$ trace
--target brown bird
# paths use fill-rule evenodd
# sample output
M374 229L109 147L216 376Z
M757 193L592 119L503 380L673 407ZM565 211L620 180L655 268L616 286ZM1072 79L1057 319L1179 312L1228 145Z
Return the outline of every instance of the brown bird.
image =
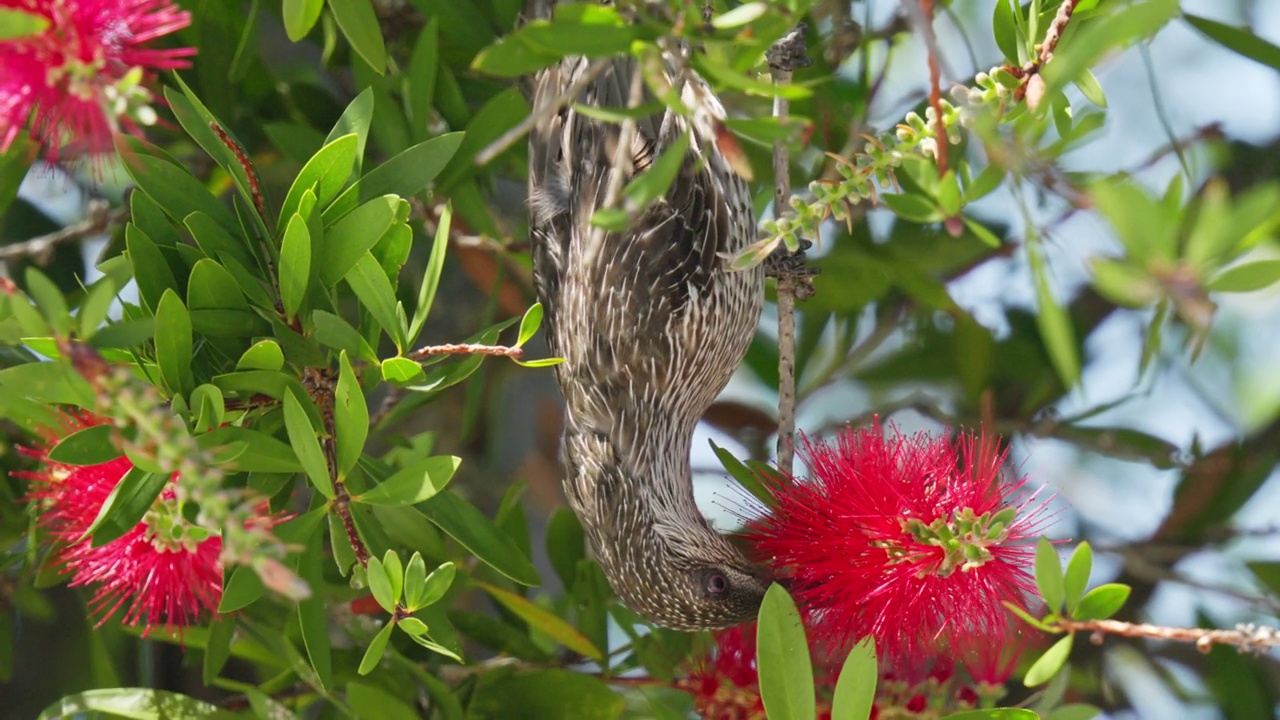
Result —
M536 292L545 309L550 352L565 359L556 374L566 403L564 488L612 587L628 608L656 624L685 631L729 627L755 618L767 584L764 574L701 517L692 492L690 449L693 429L740 364L757 326L763 299L763 269L729 272L725 259L757 239L750 191L716 147L714 125L725 111L713 92L699 77L667 60L668 78L692 113L692 122L669 109L638 119L623 164L615 163L623 135L620 125L591 118L566 105L537 123L530 136L529 206ZM605 205L611 183L625 182L645 170L687 131L691 144L666 195L634 213L625 230L607 232L590 225L593 214ZM636 66L631 58L617 58L583 86L574 102L597 108L626 108ZM543 107L576 83L593 64L575 56L537 73L533 107Z

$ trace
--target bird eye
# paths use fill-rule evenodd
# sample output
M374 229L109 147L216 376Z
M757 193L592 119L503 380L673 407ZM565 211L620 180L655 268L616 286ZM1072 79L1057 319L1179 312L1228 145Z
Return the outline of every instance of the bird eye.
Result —
M729 582L723 574L717 573L713 573L707 576L706 587L708 592L715 595L720 595L725 593L729 588Z

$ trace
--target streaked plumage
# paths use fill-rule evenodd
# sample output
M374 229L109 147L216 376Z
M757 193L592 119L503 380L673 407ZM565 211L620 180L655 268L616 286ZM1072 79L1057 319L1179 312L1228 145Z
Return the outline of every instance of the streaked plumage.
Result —
M730 626L753 618L766 587L756 568L703 520L694 503L689 456L693 428L728 381L754 334L762 306L763 271L727 272L724 260L756 239L749 190L718 153L710 121L724 112L714 94L696 78L682 92L697 121L688 155L667 195L637 215L626 232L596 232L589 220L604 201L621 128L564 108L536 126L530 136L530 221L537 295L544 306L551 352L566 359L556 370L566 403L565 490L616 593L634 612L662 626L688 630ZM643 171L687 129L683 117L664 112L639 120L631 154L636 173ZM634 67L629 57L614 60L576 99L580 104L624 108ZM591 64L584 58L568 58L536 76L534 108L562 94Z

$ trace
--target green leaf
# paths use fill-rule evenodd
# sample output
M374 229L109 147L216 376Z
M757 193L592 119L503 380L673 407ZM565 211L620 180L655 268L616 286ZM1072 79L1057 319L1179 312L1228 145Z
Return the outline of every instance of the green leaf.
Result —
M236 617L227 615L218 615L210 622L209 635L208 641L204 649L204 655L202 665L202 679L205 685L214 685L231 654L231 645L236 627Z
M300 576L312 590L310 597L299 601L297 608L302 637L307 655L316 676L322 687L331 687L333 680L333 665L329 634L329 619L326 598L320 590L323 586L322 553L322 533L313 530L308 538L305 552L301 552L298 570Z
M363 451L369 428L369 413L360 383L355 374L346 352L340 353L340 372L335 391L334 417L336 437L336 451L339 477L344 478L355 465Z
M278 273L281 300L287 319L293 320L305 297L311 273L312 248L310 234L305 220L296 212L289 220L281 246Z
M304 39L319 18L323 5L323 0L283 0L282 14L287 35L291 41L296 42Z
M760 692L766 713L771 720L809 720L816 715L813 670L803 624L795 604L785 589L775 583L767 590L760 610L757 629L757 658Z
M1092 720L1101 714L1101 709L1090 705L1073 703L1073 704L1062 705L1051 711L1047 717L1047 720Z
M404 588L405 604L412 612L416 607L416 603L422 595L426 578L425 563L420 552L415 551L406 567L404 577Z
M420 714L402 700L382 688L357 682L349 682L347 686L346 698L352 710L352 717L373 720L419 720Z
M434 524L457 541L478 558L511 580L526 586L536 586L540 584L539 574L527 557L514 542L497 528L491 520L474 507L446 489L416 507Z
M579 631L555 614L519 595L482 581L475 581L478 585L488 592L495 600L535 629L564 646L584 656L600 662L604 660L604 654Z
M1051 613L1060 614L1062 610L1064 595L1064 580L1060 560L1054 546L1047 538L1041 537L1037 546L1035 558L1035 577L1038 589L1045 602L1047 610Z
M237 720L240 715L178 693L144 688L110 688L87 691L67 696L47 707L36 720L57 720L61 718L85 717L91 714L104 713L113 717L131 720L167 720L171 718L180 718L192 720Z
M1075 612L1071 614L1072 619L1083 620L1096 620L1109 618L1117 612L1127 600L1130 594L1130 588L1126 585L1115 583L1108 583L1094 588L1084 595Z
M290 188L282 206L277 232L283 231L287 222L299 211L304 194L309 190L315 193L318 204L323 207L336 197L350 176L359 153L362 149L359 137L354 133L349 133L327 142L302 168Z
M452 456L434 456L416 462L392 475L369 490L352 498L357 502L394 506L413 505L431 498L445 487L461 463L460 458Z
M1208 289L1215 292L1250 292L1267 288L1280 280L1280 260L1262 260L1233 266L1216 275L1207 285Z
M415 585L411 592L406 581L406 605L411 613L434 604L442 598L452 584L455 577L456 570L453 562L447 562L440 565L428 575L420 586Z
M370 591L381 608L390 614L394 614L396 605L399 599L393 591L393 585L383 562L375 556L371 556L366 567L366 575Z
M404 577L404 570L403 565L397 553L393 550L388 550L383 558L383 567L390 585L391 595L394 603L398 605L403 597Z
M549 521L545 543L550 563L567 590L572 591L577 575L577 566L586 556L586 548L584 531L578 518L570 509L562 507L554 511Z
M184 218L194 212L202 212L228 233L240 233L239 223L230 210L210 194L208 190L185 169L153 154L151 146L127 134L118 134L116 138L116 147L130 176L145 193L176 222L181 223Z
M1075 333L1065 309L1057 302L1050 287L1042 255L1038 249L1029 248L1028 255L1036 287L1038 309L1037 324L1054 368L1068 388L1079 384L1081 371Z
M372 5L372 0L328 0L329 7L339 27L358 55L379 75L384 74L387 63L387 54L380 25Z
M377 362L377 354L361 336L357 330L341 317L325 311L319 310L312 313L313 337L320 343L331 348L345 352L368 362Z
M42 15L28 12L15 8L0 8L0 41L9 41L34 35L44 32L50 25L49 19Z
M266 588L257 572L251 566L241 565L233 568L223 590L222 596L218 606L218 614L225 614L233 613L246 607L257 601L265 594Z
M135 528L169 482L168 474L148 473L137 467L132 467L124 474L103 503L96 517L81 537L92 537L92 547L98 547L114 540Z
M452 216L452 203L446 203L438 223L429 259L423 274L414 316L409 328L408 339L410 343L416 342L427 319L438 289L447 249Z
M1096 78L1090 70L1086 69L1081 74L1075 81L1075 84L1087 100L1098 106L1103 108L1107 107L1107 102L1104 91Z
M371 170L343 192L322 214L327 225L338 221L362 204L386 195L410 197L427 187L447 165L457 151L465 136L464 132L453 132L436 137L408 148Z
M228 463L226 469L239 472L284 473L298 472L303 469L290 445L260 431L232 426L225 426L195 438L199 447L205 450L243 442L248 448Z
M432 15L418 37L413 49L408 72L408 90L405 103L408 110L412 126L420 133L425 133L431 118L439 58L439 21L437 16Z
M402 385L414 382L423 376L423 369L417 362L401 357L386 359L381 365L381 371L383 379L393 384Z
M277 372L283 368L284 362L283 352L276 341L269 339L264 339L249 347L242 355L235 366L237 371L259 370Z
M962 196L958 178L953 170L948 170L945 176L941 178L938 188L938 201L942 211L947 217L954 217L958 215L962 206Z
M1085 593L1092 566L1092 551L1088 541L1080 543L1071 556L1064 577L1064 596L1067 615L1072 617Z
M771 507L775 504L776 500L759 476L746 465L736 458L727 450L716 445L714 440L708 439L712 449L724 468L737 483L749 492L767 507Z
M366 675L373 671L379 664L384 654L391 635L395 627L395 623L387 623L378 633L371 642L362 659L358 669L359 675Z
M690 142L689 132L684 132L676 139L648 169L631 180L623 190L624 195L636 210L646 207L653 201L666 195L686 159Z
M529 307L521 319L516 346L522 346L532 338L540 326L543 318L543 308L540 302L536 302Z
M1046 682L1060 671L1065 664L1069 656L1073 645L1074 635L1070 634L1060 639L1039 658L1033 664L1028 670L1023 683L1028 687L1035 687Z
M56 335L66 337L70 332L71 320L67 304L61 290L43 273L33 265L28 265L25 274L26 289Z
M598 678L577 671L551 669L520 672L480 684L472 701L468 706L468 717L485 718L520 718L524 720L619 720L627 704L626 698Z
M932 223L941 221L944 217L936 205L926 197L917 194L899 193L883 193L880 197L886 206L899 216L912 222L921 223Z
M193 265L187 284L187 305L189 310L206 309L227 309L248 311L250 306L232 274L216 261L204 257Z
M1034 711L1023 708L993 708L985 709L964 711L945 716L942 720L1039 720L1039 716Z
M51 404L69 404L84 408L93 408L96 404L96 395L89 383L68 364L51 362L29 362L0 370L0 385L8 388L10 393L33 400Z
M124 454L113 442L114 427L109 423L85 428L66 437L48 451L47 460L63 464L84 466L102 464L120 457Z
M532 44L527 35L517 33L500 39L477 54L471 64L471 69L483 73L499 77L519 77L549 66L559 61L563 55L547 51Z
M1069 82L1078 80L1084 70L1095 65L1100 58L1132 42L1151 37L1179 13L1178 0L1147 0L1143 2L1128 4L1104 19L1082 25L1070 43L1064 43L1040 72L1047 84L1047 96L1058 92Z
M1014 13L1020 13L1020 0L997 0L995 5L992 25L994 37L999 48L1009 62L1019 65L1023 62L1019 50L1022 43Z
M334 494L332 482L315 429L301 402L311 403L310 398L299 399L297 391L290 389L284 395L284 414L286 427L292 448L311 482L324 497L333 500Z
M1183 18L1197 30L1214 41L1243 56L1276 69L1280 71L1280 47L1268 41L1249 29L1235 27L1200 16L1184 13Z
M357 144L354 159L354 169L358 175L361 169L366 146L367 137L373 114L375 101L374 96L374 88L368 86L350 102L324 140L327 145L345 134L355 134L357 138Z
M428 627L424 622L414 617L405 617L397 623L403 631L413 637L421 636L427 633Z
M145 307L154 311L164 292L178 287L172 271L157 245L136 225L130 224L125 228L126 248L140 297Z
M155 343L156 347L156 361L166 387L172 394L185 394L195 388L191 370L193 339L191 318L181 300L173 290L166 290L161 298L155 317L156 325Z
M251 203L253 199L250 181L247 171L236 154L213 128L218 126L232 143L241 145L229 128L215 117L180 76L175 74L174 79L178 85L177 89L169 87L164 88L164 95L171 111L189 136L231 177L242 197Z
M873 638L867 637L856 644L845 660L835 687L831 708L831 720L862 720L871 714L875 697L878 676L875 643Z
M396 195L388 194L370 200L345 215L326 232L326 246L317 259L320 280L327 286L332 286L345 276L397 220L397 213L402 199Z
M370 253L366 252L346 275L345 280L364 306L395 343L398 351L403 351L406 345L405 332L400 320L402 311L396 298L394 289L378 262Z

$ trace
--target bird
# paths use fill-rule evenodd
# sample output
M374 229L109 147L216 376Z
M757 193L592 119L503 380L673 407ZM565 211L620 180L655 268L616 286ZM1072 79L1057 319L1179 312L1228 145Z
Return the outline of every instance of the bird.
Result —
M742 360L755 333L763 303L764 277L762 267L730 271L727 259L756 241L757 234L750 189L718 148L716 129L725 111L712 89L678 58L666 57L662 65L690 116L663 109L636 119L631 134L617 124L578 111L577 106L620 109L628 106L633 82L640 83L635 57L619 57L600 61L568 56L534 75L532 90L536 119L529 136L529 224L536 296L542 305L550 353L565 360L555 370L566 405L562 447L565 493L616 596L636 615L659 626L685 631L714 630L754 620L769 584L769 574L709 525L694 503L690 457L693 430ZM625 230L593 227L592 214L604 208L620 186L646 170L687 133L689 145L669 190L645 208L631 208ZM581 91L556 108L549 107L578 85Z

